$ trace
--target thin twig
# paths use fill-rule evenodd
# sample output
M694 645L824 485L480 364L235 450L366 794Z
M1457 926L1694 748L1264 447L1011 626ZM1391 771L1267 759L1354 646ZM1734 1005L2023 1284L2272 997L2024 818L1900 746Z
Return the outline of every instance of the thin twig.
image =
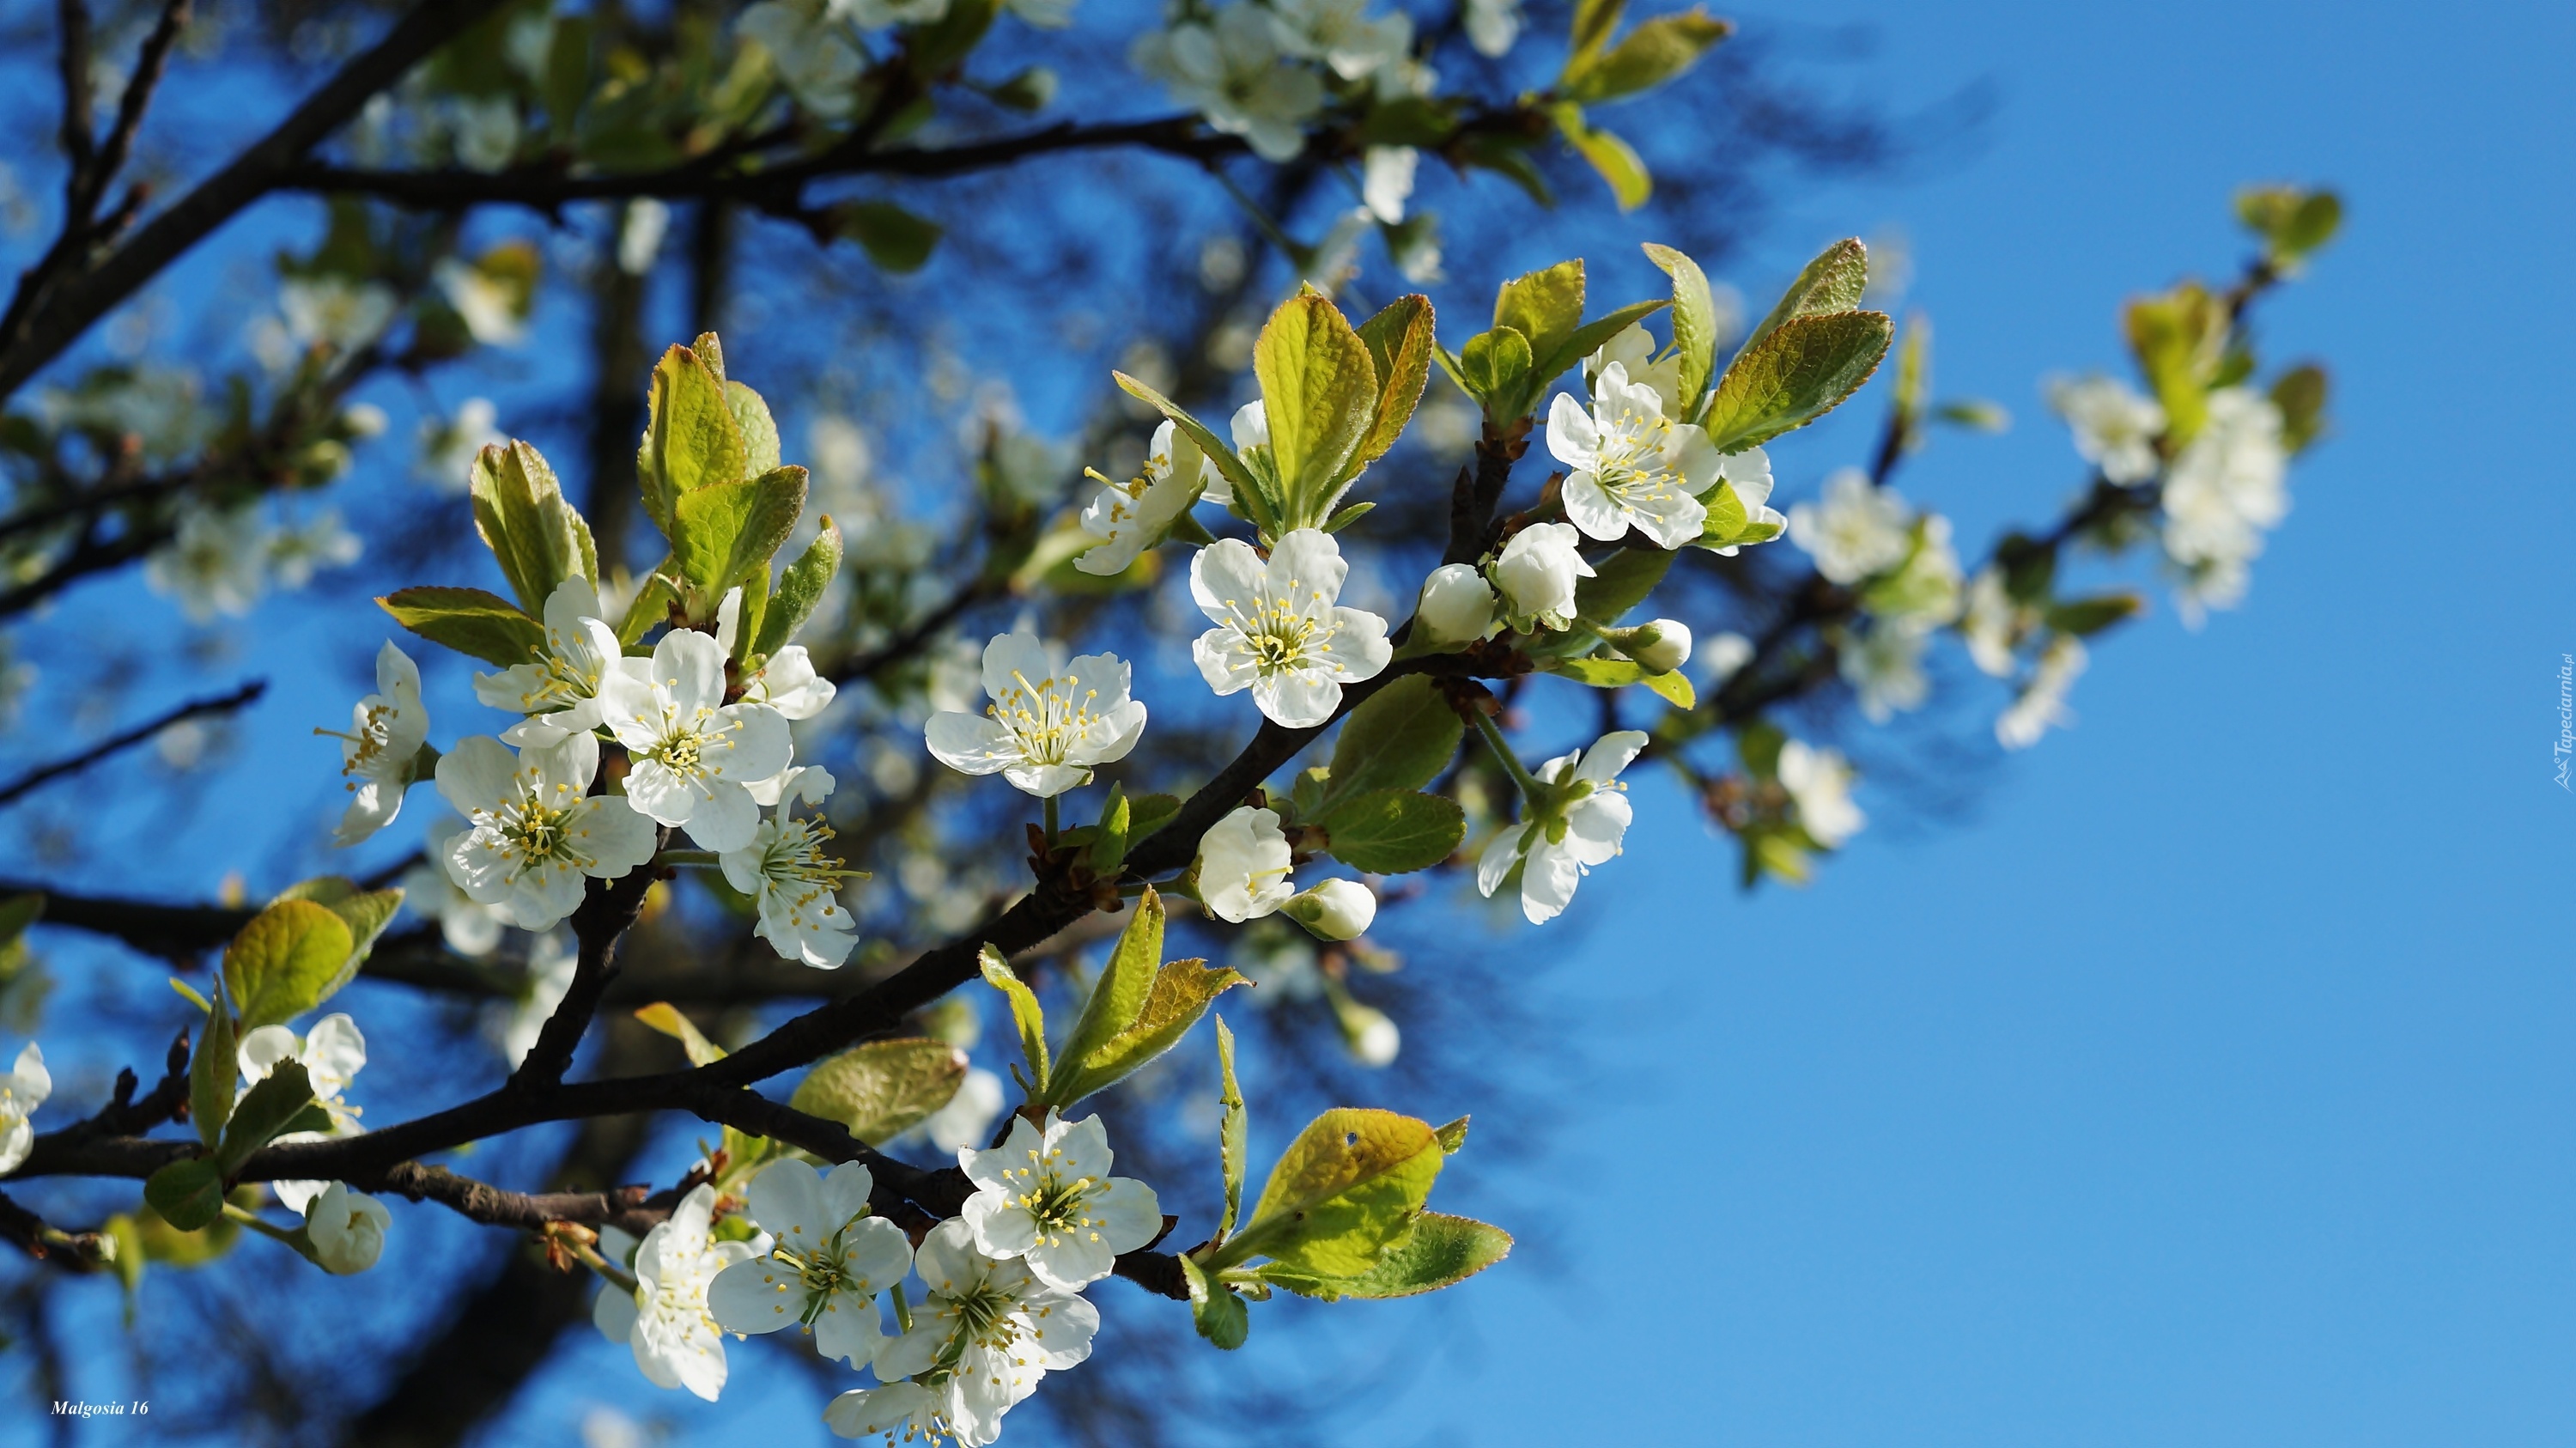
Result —
M267 686L266 680L254 680L226 695L191 701L152 720L117 735L73 756L43 765L0 788L0 807L5 807L48 782L80 772L124 750L147 741L165 729L193 719L232 713L260 699Z

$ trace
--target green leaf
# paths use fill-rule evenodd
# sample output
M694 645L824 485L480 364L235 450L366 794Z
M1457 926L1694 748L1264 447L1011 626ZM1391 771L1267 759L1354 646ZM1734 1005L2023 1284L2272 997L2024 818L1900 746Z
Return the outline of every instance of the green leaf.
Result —
M306 1067L297 1060L277 1062L268 1075L251 1085L236 1104L223 1131L221 1142L209 1160L222 1176L230 1178L252 1154L289 1129L315 1100Z
M1122 390L1151 406L1175 423L1176 427L1191 438L1227 481L1234 497L1260 496L1264 488L1230 445L1193 416L1144 383L1122 372L1112 371L1113 379Z
M1444 772L1455 757L1465 730L1461 719L1428 677L1412 674L1380 689L1352 711L1343 724L1332 756L1325 806L1366 793L1383 790L1411 791L1424 788Z
M269 906L244 927L226 949L221 971L228 997L237 1002L243 1031L283 1022L312 1008L343 975L358 944L349 923L327 906L308 900L288 899Z
M938 223L911 213L895 203L881 200L855 200L829 207L825 224L833 235L859 244L879 270L903 275L922 269L944 235L944 228Z
M1329 1301L1345 1298L1384 1299L1411 1296L1451 1286L1503 1259L1515 1243L1502 1229L1468 1218L1424 1211L1409 1232L1364 1273L1345 1277L1318 1276L1275 1265L1261 1271L1262 1280L1301 1295Z
M272 901L305 900L326 906L349 927L354 945L340 972L325 984L313 1004L327 1000L359 972L377 939L399 910L405 893L399 888L362 892L355 883L336 875L306 880L288 888Z
M1747 350L1781 325L1799 316L1845 311L1858 306L1867 289L1868 263L1866 246L1856 238L1846 238L1827 247L1805 267L1747 339Z
M2264 239L2275 263L2292 263L2329 242L2340 228L2341 207L2338 195L2330 190L2310 191L2290 185L2257 185L2238 191L2235 208L2244 225Z
M31 892L13 896L0 903L0 948L13 942L41 917L46 899L41 893Z
M1638 681L1651 691L1681 709L1693 709L1697 703L1695 688L1682 672L1677 669L1660 674L1646 674Z
M1214 1240L1220 1244L1231 1233L1239 1217L1247 1169L1248 1116L1237 1081L1234 1060L1234 1035L1219 1016L1214 1018L1221 1080L1220 1158L1224 1203Z
M1418 405L1427 381L1434 341L1434 311L1427 297L1416 294L1398 298L1358 327L1358 335L1367 348L1379 389L1373 419L1353 456L1352 472L1384 455L1398 440Z
M1584 110L1570 101L1547 109L1559 135L1610 184L1610 196L1621 211L1635 211L1654 195L1654 177L1646 168L1646 160L1613 131L1606 131L1584 118Z
M231 1111L238 1072L238 1035L222 973L218 970L212 984L216 999L208 1005L207 1021L201 1029L190 1064L190 1093L191 1115L202 1143L210 1149L220 1141L222 1130Z
M1131 1074L1178 1043L1223 991L1249 981L1231 968L1209 968L1203 960L1189 959L1166 963L1157 974L1142 1009L1128 1027L1077 1062L1068 1055L1061 1079L1051 1083L1044 1099L1065 1108Z
M1613 625L1650 595L1669 571L1678 553L1657 549L1620 549L1596 563L1594 576L1577 580L1576 609L1579 616L1597 625Z
M711 601L757 572L764 575L769 562L794 530L803 512L807 490L806 469L789 465L744 481L714 484L682 494L675 503L672 558L680 577Z
M1095 832L1087 850L1087 863L1095 874L1114 878L1122 866L1128 846L1128 838L1132 811L1121 784L1114 783L1094 828Z
M963 1080L968 1065L964 1054L945 1041L907 1038L869 1042L815 1064L793 1094L790 1103L795 1110L841 1123L859 1140L880 1146L947 1105Z
M756 476L778 469L782 463L779 433L767 404L760 394L742 382L728 378L724 384L726 402L744 442L747 475Z
M201 1157L170 1163L152 1173L144 1185L144 1198L170 1226L184 1232L195 1232L221 1220L224 1197L222 1175L212 1162Z
M2206 392L2221 360L2230 328L2225 304L2197 282L2187 282L2169 292L2133 300L2124 315L2128 339L2142 371L2167 415L2169 441L2177 448L2197 435L2207 416Z
M680 1041L691 1067L702 1067L724 1058L727 1053L706 1037L688 1017L668 1002L657 1002L634 1011L634 1018L651 1029Z
M1000 952L988 943L982 949L979 960L983 978L1006 996L1018 1031L1023 1055L1030 1072L1029 1088L1032 1100L1045 1095L1049 1079L1049 1056L1045 1035L1043 1011L1033 991L1015 975Z
M1359 870L1379 874L1398 874L1429 868L1449 858L1464 838L1464 816L1461 807L1448 797L1389 788L1358 795L1336 805L1317 821L1329 836L1328 850L1334 857Z
M410 632L474 658L505 668L530 661L544 652L545 636L542 624L506 600L480 589L449 587L411 587L377 598L378 605Z
M1220 1349L1233 1350L1241 1347L1248 1337L1248 1310L1241 1298L1227 1285L1210 1282L1198 1263L1184 1255L1180 1260L1186 1283L1196 1331Z
M2046 626L2059 632L2080 637L2092 635L2142 612L2146 601L2136 593L2116 592L2056 604L2045 612Z
M1080 1062L1135 1025L1151 993L1161 965L1166 913L1159 895L1149 884L1140 896L1062 1051L1068 1061Z
M1254 345L1253 363L1265 406L1274 466L1285 503L1282 530L1316 526L1328 517L1336 487L1372 427L1381 390L1368 346L1329 299L1309 287L1281 304L1266 323Z
M469 473L471 507L478 534L491 550L526 612L539 616L556 585L573 575L596 581L596 552L588 527L564 497L554 474L536 449L523 441L484 446Z
M1435 1134L1446 1153L1454 1155L1464 1148L1469 1132L1471 1117L1461 1116L1435 1129Z
M1368 1272L1415 1222L1446 1157L1439 1138L1427 1123L1389 1111L1338 1107L1315 1118L1276 1164L1248 1227L1216 1251L1203 1265L1221 1269L1264 1254L1286 1269L1321 1277L1349 1277Z
M1672 326L1680 373L1679 408L1685 415L1694 409L1715 369L1715 352L1720 330L1712 289L1702 269L1685 252L1655 243L1645 243L1644 253L1672 279Z
M655 368L648 396L648 423L636 462L647 512L668 536L672 530L675 504L681 495L715 484L739 481L748 475L748 451L727 399L720 372L688 347L673 345Z
M1567 72L1572 72L1576 66L1591 63L1607 43L1624 11L1625 0L1578 0L1572 17Z
M1130 812L1128 834L1130 850L1178 814L1182 802L1178 797L1170 794L1155 793L1133 797L1129 802Z
M1533 370L1532 381L1533 401L1536 391L1579 363L1620 331L1667 306L1667 301L1654 300L1630 304L1578 328L1561 343L1554 354L1540 358Z
M1756 721L1745 726L1738 735L1738 753L1748 773L1759 779L1777 779L1778 761L1786 742L1786 736L1778 727L1765 722Z
M826 515L821 521L821 531L798 558L781 573L777 590L762 621L755 651L758 656L771 657L794 641L795 636L810 616L838 572L843 556L843 538L833 521Z
M1553 671L1576 682L1598 688L1614 688L1642 682L1646 676L1640 666L1631 661L1588 657L1567 659L1557 662Z
M2270 390L2271 399L2281 412L2283 420L2282 444L2293 456L2302 451L2324 431L2326 424L2325 411L2329 387L2327 374L2321 367L2310 364L2294 368L2277 379Z
M1499 287L1493 325L1512 328L1528 343L1533 359L1553 356L1581 324L1585 298L1584 262L1577 258L1509 280Z
M1712 395L1703 425L1721 452L1738 451L1809 424L1837 406L1868 380L1893 341L1893 323L1886 313L1847 311L1797 317L1781 324L1737 356Z
M1526 396L1531 391L1535 357L1528 339L1515 327L1500 325L1468 339L1459 355L1459 371L1465 389L1485 404L1489 416L1499 419L1526 411Z
M620 644L632 646L654 627L669 621L671 608L679 599L673 559L666 555L639 587L618 627Z
M1697 7L1688 12L1657 16L1639 24L1613 48L1577 54L1569 63L1556 91L1567 100L1587 104L1629 97L1666 83L1690 69L1705 52L1731 33L1732 26Z

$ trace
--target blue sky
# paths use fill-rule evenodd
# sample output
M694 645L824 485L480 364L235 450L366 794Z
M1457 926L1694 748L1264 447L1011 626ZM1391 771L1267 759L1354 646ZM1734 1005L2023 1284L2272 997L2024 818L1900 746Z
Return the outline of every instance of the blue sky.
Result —
M2298 469L2295 510L2259 565L2248 605L2190 634L2168 606L2104 647L2074 697L2081 725L1995 770L1967 818L1866 834L1808 891L1725 896L1685 801L1648 790L1628 855L1585 886L1591 933L1555 978L1602 998L1604 1133L1533 1175L1566 1205L1562 1264L1471 1283L1463 1327L1373 1442L1847 1445L2538 1443L2564 1435L2572 1383L2567 890L2576 799L2550 782L2561 654L2576 649L2562 401L2576 377L2539 319L2568 311L2570 11L2531 5L2431 15L2324 5L1828 4L1797 19L1870 24L1899 100L1990 77L2002 103L1979 152L1905 185L1816 200L1770 233L1779 271L1827 236L1894 225L1909 234L1945 389L1995 395L2023 419L2010 437L1945 443L1911 464L1902 486L1982 541L2003 518L2043 516L2070 483L2063 435L2036 405L2038 372L2117 363L2114 307L2126 293L2235 262L2224 197L2244 179L2319 179L2346 191L2346 236L2263 320L2271 356L2314 352L2335 368L2335 436Z

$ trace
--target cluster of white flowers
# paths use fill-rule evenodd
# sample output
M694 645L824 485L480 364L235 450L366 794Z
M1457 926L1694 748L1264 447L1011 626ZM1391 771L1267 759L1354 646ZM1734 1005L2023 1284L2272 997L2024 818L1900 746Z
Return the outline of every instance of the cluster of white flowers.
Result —
M352 564L364 550L360 539L344 527L336 510L320 510L300 522L272 523L257 503L220 508L192 502L182 507L170 540L145 557L144 577L152 591L173 598L190 622L204 624L220 616L242 617L250 613L272 585L289 590L303 588L318 570Z
M343 1100L343 1093L366 1063L366 1043L351 1016L338 1011L323 1017L301 1038L285 1025L264 1025L243 1035L235 1051L240 1078L236 1101L288 1060L304 1068L315 1100L331 1120L330 1131L289 1132L273 1138L273 1144L314 1142L357 1134L360 1109ZM314 1261L331 1273L345 1275L367 1271L379 1260L391 1217L384 1205L338 1181L278 1180L268 1184L281 1203L305 1218L305 1234Z
M1283 912L1319 938L1335 942L1357 939L1375 922L1376 894L1360 882L1333 878L1299 893L1292 886L1293 853L1282 829L1281 817L1271 809L1246 806L1233 810L1202 834L1195 867L1199 897L1212 915L1235 925Z
M1932 632L1960 617L1967 591L1948 519L1936 514L1918 515L1895 490L1877 486L1859 469L1846 468L1828 477L1821 500L1791 507L1787 521L1789 537L1812 557L1818 573L1832 582L1856 588L1867 625L1841 631L1837 649L1839 673L1856 694L1864 714L1875 723L1922 706L1931 687L1922 666Z
M1295 158L1305 147L1304 125L1325 107L1332 81L1387 95L1426 94L1434 78L1410 56L1414 34L1410 17L1401 12L1371 17L1367 0L1235 0L1204 20L1193 19L1138 38L1130 57L1139 69L1163 82L1177 102L1201 113L1214 130L1241 136L1261 157L1279 163Z
M2163 491L2165 552L2187 579L2181 597L2186 616L2196 622L2204 609L2233 607L2245 594L2252 560L2262 552L2266 532L2280 523L2289 509L2282 414L2272 400L2241 386L2210 393L2204 425L2171 461Z
M34 1136L32 1116L51 1093L52 1083L39 1046L31 1040L19 1053L10 1072L0 1076L0 1177L16 1169L31 1153Z
M1997 719L1994 735L2006 749L2024 749L2036 743L2048 727L2066 727L2074 719L2064 700L2076 677L2082 673L2090 660L2082 641L2067 635L2058 635L2043 649L2030 677L2013 702Z
M2043 385L2047 402L2068 423L2078 454L2112 484L2131 486L2151 479L2161 464L2156 444L2168 425L2164 408L2117 379L2098 375L2075 379L2053 378Z
M601 1232L600 1251L618 1277L598 1297L593 1320L609 1339L628 1344L649 1380L715 1401L729 1374L722 1335L799 1329L812 1334L821 1356L873 1374L876 1384L843 1392L826 1408L826 1424L843 1437L979 1445L996 1441L1004 1414L1034 1393L1045 1375L1085 1361L1100 1319L1082 1291L1112 1273L1118 1256L1152 1242L1163 1230L1160 1206L1150 1186L1110 1174L1114 1159L1098 1117L1066 1122L1050 1112L1042 1125L1020 1117L998 1148L959 1147L956 1159L975 1189L960 1214L933 1227L916 1251L902 1229L870 1212L873 1178L865 1166L845 1162L824 1173L797 1159L774 1161L753 1177L746 1192L751 1241L719 1240L714 1186L695 1187L640 1243L611 1227ZM880 1300L916 1276L922 1289L888 1333Z

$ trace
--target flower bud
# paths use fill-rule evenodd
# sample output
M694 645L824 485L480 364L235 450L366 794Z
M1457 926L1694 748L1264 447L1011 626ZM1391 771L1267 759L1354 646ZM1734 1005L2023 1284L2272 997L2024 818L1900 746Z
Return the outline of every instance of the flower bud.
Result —
M1373 923L1378 900L1367 887L1355 881L1334 878L1292 897L1282 909L1314 935L1327 941L1347 941L1361 936Z
M1492 623L1496 602L1492 589L1471 564L1447 564L1433 571L1422 585L1416 619L1417 631L1429 641L1441 643L1467 642L1481 638Z
M306 1228L318 1263L333 1274L348 1275L366 1271L378 1261L390 1219L387 1208L370 1197L350 1190L345 1183L332 1182L311 1205L307 1214Z
M1371 1067L1385 1067L1395 1060L1400 1050L1401 1034L1395 1022L1382 1011L1345 997L1337 1005L1337 1016L1347 1047L1358 1062Z
M1604 630L1602 637L1648 673L1658 675L1673 672L1689 660L1694 639L1687 625L1673 619L1658 619L1633 628Z
M1570 524L1540 523L1524 528L1507 544L1492 566L1492 576L1516 625L1534 620L1551 628L1567 628L1575 615L1577 580L1596 572L1578 553L1579 532Z

